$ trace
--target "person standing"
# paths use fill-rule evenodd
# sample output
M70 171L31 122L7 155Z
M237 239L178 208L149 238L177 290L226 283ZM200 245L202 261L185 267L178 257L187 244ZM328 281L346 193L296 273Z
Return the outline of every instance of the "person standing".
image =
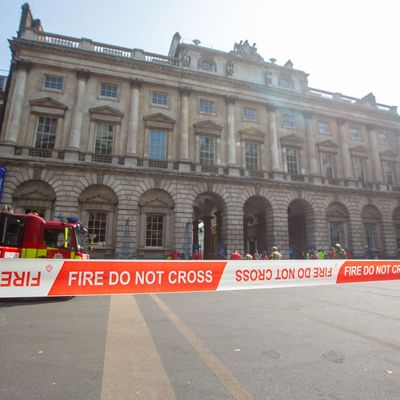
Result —
M273 247L272 248L272 252L269 259L272 260L281 260L283 258L281 253L279 252L277 247L275 246Z
M242 259L240 254L236 248L231 254L230 259L231 260L240 260Z

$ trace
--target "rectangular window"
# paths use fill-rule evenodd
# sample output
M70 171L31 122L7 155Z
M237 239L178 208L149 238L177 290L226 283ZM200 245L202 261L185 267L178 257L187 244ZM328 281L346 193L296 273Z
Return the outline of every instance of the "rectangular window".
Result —
M360 181L361 182L365 182L366 180L366 173L365 160L357 157L358 158L354 158L354 167L355 175L356 179Z
M149 137L149 158L152 160L166 160L167 156L167 132L159 130L151 130Z
M257 118L256 109L248 107L243 107L243 119L246 121L257 121Z
M294 175L298 175L299 170L298 169L298 154L297 149L293 148L286 148L286 160L287 170L289 174Z
M384 176L386 183L388 183L390 185L394 185L394 167L392 162L387 161L383 161L382 164L383 164Z
M343 244L345 243L344 232L344 224L340 222L330 222L329 224L330 238L330 243L333 247L336 243Z
M199 104L199 111L200 113L211 114L215 114L215 102L210 100L202 99L200 99Z
M57 119L48 117L39 117L36 134L35 148L40 149L50 149L48 150L54 149L56 135L57 123Z
M152 105L160 106L164 107L168 107L168 102L169 98L168 97L168 93L156 91L153 91L152 94Z
M62 91L63 89L63 77L45 74L44 77L44 88L53 90Z
M379 140L379 143L386 145L388 144L388 138L386 134L384 133L380 133L378 136Z
M323 176L331 179L334 178L334 155L331 153L321 153L321 157L322 169Z
M96 124L95 150L95 154L100 155L112 155L113 146L114 132L114 125L108 124Z
M320 121L319 123L318 121L318 132L321 134L329 134L329 127L328 123Z
M162 247L163 243L164 219L164 215L148 215L146 223L146 246L153 247Z
M93 212L89 212L88 229L88 234L93 237L93 243L105 243L106 239L107 219L107 212L95 212L91 211Z
M281 87L286 88L293 88L293 83L291 79L284 77L279 77L278 85Z
M259 168L258 144L252 143L245 143L245 153L246 169L251 170L258 170Z
M199 140L200 152L199 156L200 164L203 165L214 165L215 152L214 147L214 139L213 137L203 136L199 136Z
M284 113L283 112L282 117L283 126L288 127L295 127L295 117L293 113Z
M101 83L101 96L104 97L117 98L118 90L118 86L113 84L103 83Z
M378 249L377 230L377 225L373 223L366 223L368 224L364 224L364 232L366 247L367 245L369 251ZM369 256L371 257L371 253Z
M361 137L359 128L355 127L350 127L349 130L350 135L351 139L356 140L361 140Z

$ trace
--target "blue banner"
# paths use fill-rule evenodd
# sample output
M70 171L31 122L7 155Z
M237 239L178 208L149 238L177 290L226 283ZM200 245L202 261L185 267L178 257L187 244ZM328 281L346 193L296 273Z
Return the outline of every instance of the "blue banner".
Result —
M3 191L4 186L4 182L7 170L5 166L4 165L0 165L0 202L1 202Z

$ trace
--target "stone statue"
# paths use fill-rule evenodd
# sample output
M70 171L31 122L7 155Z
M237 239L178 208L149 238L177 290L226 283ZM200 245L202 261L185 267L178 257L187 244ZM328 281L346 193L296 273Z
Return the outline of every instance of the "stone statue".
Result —
M233 75L234 69L234 65L233 61L229 59L226 64L226 76L229 77Z
M262 57L257 53L256 42L252 45L249 44L248 40L242 41L242 39L239 43L235 43L234 46L234 50L230 52L230 54L242 57L251 60L261 61L260 62L264 61Z

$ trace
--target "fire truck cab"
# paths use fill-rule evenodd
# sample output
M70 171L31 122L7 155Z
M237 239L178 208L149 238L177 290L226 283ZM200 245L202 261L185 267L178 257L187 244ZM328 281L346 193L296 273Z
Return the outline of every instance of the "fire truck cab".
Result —
M87 240L87 229L74 218L68 218L66 222L60 221L47 221L35 214L17 214L5 212L0 212L0 258L54 258L77 259L85 259L89 258L89 250Z

